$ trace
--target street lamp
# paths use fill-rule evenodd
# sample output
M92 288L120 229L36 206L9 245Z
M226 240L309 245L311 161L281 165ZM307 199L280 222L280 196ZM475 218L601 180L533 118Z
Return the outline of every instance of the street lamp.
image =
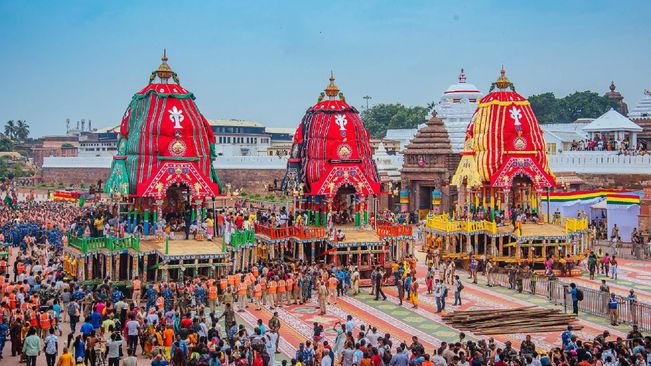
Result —
M369 100L373 98L372 97L368 95L367 95L363 97L362 98L366 100L366 109L369 109Z

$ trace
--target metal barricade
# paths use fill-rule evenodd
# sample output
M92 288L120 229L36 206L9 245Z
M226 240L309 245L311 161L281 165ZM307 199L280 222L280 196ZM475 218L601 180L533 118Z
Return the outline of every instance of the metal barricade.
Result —
M572 311L572 300L569 291L570 287L567 283L555 280L551 280L546 278L540 278L533 286L529 278L522 278L522 292L545 297L553 304L563 306L566 311ZM615 298L618 304L617 309L617 322L621 323L638 325L639 329L645 331L651 331L651 304L644 303L636 300L630 300L626 297L616 295ZM608 319L610 319L611 313L609 306L610 293L597 290L581 286L576 287L583 292L583 300L579 302L579 310L583 312ZM495 273L491 275L493 285L512 289L517 292L517 278L510 281L508 273Z

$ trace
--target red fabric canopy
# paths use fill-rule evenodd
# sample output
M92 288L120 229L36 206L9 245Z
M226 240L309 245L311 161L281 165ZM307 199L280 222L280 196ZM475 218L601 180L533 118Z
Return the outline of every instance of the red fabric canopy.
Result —
M542 131L528 101L516 92L508 91L499 91L488 94L480 101L467 131L467 145L464 154L474 154L478 172L483 181L495 187L509 188L516 175L524 175L530 178L537 189L554 186L555 179L549 167L546 154L546 147Z
M172 182L185 184L190 187L195 199L219 194L218 181L212 177L212 168L211 145L215 143L215 137L207 121L199 111L194 101L194 95L179 85L175 84L150 84L135 94L122 120L120 131L123 140L123 149L119 154L126 157L126 166L132 191L137 196L154 196L160 198L165 194L165 190ZM161 193L159 182L165 188Z
M370 137L361 120L357 110L342 100L330 99L320 102L308 109L299 126L295 136L286 176L283 182L283 189L291 189L302 183L306 194L332 197L342 185L349 184L354 187L359 195L364 196L380 193L380 184L369 141Z

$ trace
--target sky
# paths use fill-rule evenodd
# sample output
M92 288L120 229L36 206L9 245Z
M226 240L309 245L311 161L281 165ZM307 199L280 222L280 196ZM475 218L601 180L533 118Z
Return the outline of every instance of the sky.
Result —
M469 81L485 92L497 77L502 64L519 92L525 96L550 91L561 97L575 91L592 90L604 94L613 79L631 109L651 85L651 24L648 20L651 0L450 1L220 1L66 1L0 1L0 125L9 120L27 119L34 136L64 134L67 117L73 126L80 119L92 120L95 129L118 124L134 93L146 86L150 73L159 66L162 50L166 47L170 65L179 76L183 86L194 93L199 109L209 119L231 119L254 120L273 127L295 127L326 85L331 69L348 102L360 109L366 104L362 96L371 95L370 104L398 102L407 105L424 105L440 98L443 91L456 80L461 67L465 68Z

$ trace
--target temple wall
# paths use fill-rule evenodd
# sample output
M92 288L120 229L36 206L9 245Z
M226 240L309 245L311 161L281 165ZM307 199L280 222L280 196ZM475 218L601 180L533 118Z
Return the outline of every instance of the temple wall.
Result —
M239 189L249 194L268 194L267 186L277 180L279 187L286 170L284 169L221 169L217 172L223 184L230 183L233 191ZM42 184L54 184L73 185L77 186L81 184L87 185L96 184L101 179L105 183L110 174L110 168L67 168L60 167L56 168L43 168Z
M231 183L232 190L238 189L242 190L248 194L269 194L268 187L269 185L273 185L275 178L277 182L277 186L279 188L285 173L285 168L281 169L221 169L217 171L218 176L223 184Z
M100 179L105 183L110 174L110 168L68 168L61 167L57 168L42 168L42 183L48 185L58 185L58 184L79 186L81 183L87 186L96 184Z

